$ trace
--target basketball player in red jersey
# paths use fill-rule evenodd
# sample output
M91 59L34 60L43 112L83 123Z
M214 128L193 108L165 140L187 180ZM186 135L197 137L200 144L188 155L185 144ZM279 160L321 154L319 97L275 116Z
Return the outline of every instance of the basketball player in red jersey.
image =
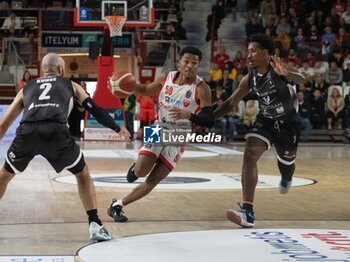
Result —
M213 109L211 103L211 92L209 87L197 74L199 66L202 56L201 51L193 47L185 47L180 51L179 71L173 71L163 74L154 82L147 85L139 85L135 92L138 95L144 95L151 96L159 92L158 113L158 121L154 124L160 124L183 121L206 127L212 127L214 123ZM110 207L107 212L117 222L124 222L128 220L124 214L123 207L149 194L175 167L185 149L184 145L170 145L146 144L141 148L137 161L131 167L128 172L127 177L128 182L132 183L140 177L148 176L145 181L137 186L126 196L119 200L113 199Z

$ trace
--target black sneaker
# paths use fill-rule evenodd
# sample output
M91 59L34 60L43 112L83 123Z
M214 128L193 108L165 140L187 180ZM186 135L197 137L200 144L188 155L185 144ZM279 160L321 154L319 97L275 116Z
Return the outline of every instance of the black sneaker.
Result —
M227 212L227 218L232 222L241 226L245 228L250 228L254 227L254 219L255 221L254 212L252 211L248 211L244 209L243 208L240 204L239 202L238 205L240 209L239 211L235 211L231 209L230 208Z
M124 215L123 208L123 207L119 205L113 206L114 203L118 201L115 199L113 199L111 204L107 211L107 214L114 219L115 222L125 222L129 219Z
M139 177L136 176L134 172L135 164L134 162L133 164L129 169L127 175L127 181L130 183L132 183L136 181Z

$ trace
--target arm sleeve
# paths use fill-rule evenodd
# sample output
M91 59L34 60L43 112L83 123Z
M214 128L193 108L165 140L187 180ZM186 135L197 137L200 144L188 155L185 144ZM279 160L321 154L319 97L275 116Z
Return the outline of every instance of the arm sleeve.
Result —
M214 126L215 122L213 108L210 106L206 106L208 107L203 107L201 111L198 115L196 114L191 114L190 121L195 124L206 127L210 128Z
M96 104L90 97L87 97L83 102L82 104L84 108L88 111L95 117L98 122L104 126L109 128L117 132L120 132L120 126L116 124L113 118L102 108L97 105Z

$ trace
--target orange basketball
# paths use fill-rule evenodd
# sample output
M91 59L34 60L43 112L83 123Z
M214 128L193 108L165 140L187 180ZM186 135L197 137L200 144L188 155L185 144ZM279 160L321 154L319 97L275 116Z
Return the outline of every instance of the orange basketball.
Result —
M130 73L124 71L120 71L113 74L110 78L108 82L108 86L113 95L114 95L120 98L125 98L133 94L136 88L136 81L133 75Z

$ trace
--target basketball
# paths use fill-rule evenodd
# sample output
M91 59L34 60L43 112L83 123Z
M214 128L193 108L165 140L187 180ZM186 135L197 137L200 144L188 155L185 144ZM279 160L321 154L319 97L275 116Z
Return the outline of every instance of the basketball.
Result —
M108 86L113 95L114 95L120 98L125 98L133 94L136 88L136 81L133 75L130 73L124 71L120 71L113 74L110 78L108 82Z

